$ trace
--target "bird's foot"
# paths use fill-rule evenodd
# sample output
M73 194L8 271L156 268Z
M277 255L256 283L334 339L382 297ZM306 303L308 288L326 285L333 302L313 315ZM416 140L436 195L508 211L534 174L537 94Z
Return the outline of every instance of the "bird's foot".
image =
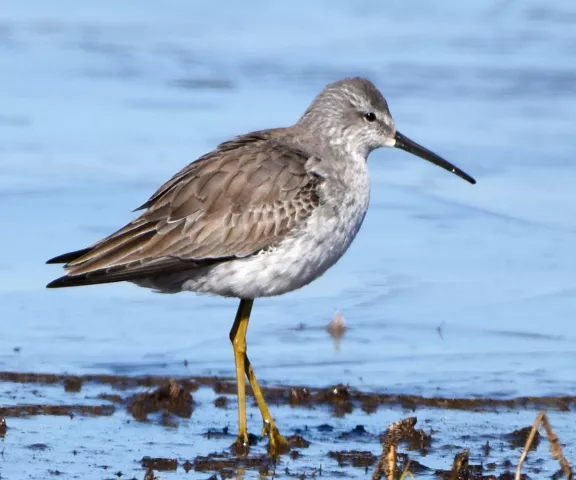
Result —
M267 436L269 440L268 451L270 455L275 457L290 452L290 447L287 441L280 433L274 422L271 420L266 422L265 420L261 435L262 438Z
M250 448L250 444L249 437L247 432L241 432L230 448L231 448L232 454L236 456L244 456L248 455Z

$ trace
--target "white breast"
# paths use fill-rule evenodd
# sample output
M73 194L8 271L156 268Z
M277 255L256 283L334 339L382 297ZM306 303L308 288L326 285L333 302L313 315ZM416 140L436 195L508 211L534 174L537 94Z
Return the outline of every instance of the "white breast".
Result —
M358 158L348 164L348 169L337 176L326 179L323 194L324 203L316 209L300 229L272 250L249 258L236 260L224 263L205 269L187 272L179 278L180 289L172 284L172 290L186 290L225 296L248 298L279 295L302 287L320 276L338 261L346 251L360 228L368 207L370 191L367 166L365 158Z

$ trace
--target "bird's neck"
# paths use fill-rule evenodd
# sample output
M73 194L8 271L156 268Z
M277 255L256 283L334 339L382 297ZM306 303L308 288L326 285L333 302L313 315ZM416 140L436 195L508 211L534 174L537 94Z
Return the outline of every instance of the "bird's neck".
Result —
M325 119L323 123L318 117L310 118L303 117L299 123L292 128L298 129L300 133L300 138L306 139L306 143L320 156L331 156L361 158L365 162L371 150L367 144L362 139L359 133L355 133L352 128L342 128L342 126L337 124L332 124Z

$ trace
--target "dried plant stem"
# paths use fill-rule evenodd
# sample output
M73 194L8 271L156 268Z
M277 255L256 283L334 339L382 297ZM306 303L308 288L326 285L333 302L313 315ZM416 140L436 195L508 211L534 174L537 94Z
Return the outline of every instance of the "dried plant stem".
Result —
M457 454L454 459L449 479L452 480L458 480L462 478L467 478L468 467L469 463L469 450L465 448L465 450Z
M388 480L395 480L396 476L397 462L397 448L398 444L407 433L413 431L417 421L415 417L410 417L391 424L385 434L383 444L383 450L371 480L380 480L383 476ZM403 475L404 479L408 473L408 464Z
M550 450L552 458L556 460L560 463L564 476L568 480L573 480L573 474L570 465L564 456L557 436L554 432L550 424L547 416L544 412L540 412L537 417L528 437L518 464L515 477L515 480L520 480L522 467L533 442L537 431L540 425L542 425L545 431L550 444Z
M557 436L552 429L547 417L544 413L542 419L542 424L546 432L548 439L550 443L550 448L551 456L560 463L564 475L567 480L573 480L573 473L569 463L566 459L563 454L562 448L558 440Z
M394 480L396 473L397 447L396 443L387 441L388 437L388 433L383 446L383 451L372 477L372 480L379 480L384 476L388 480ZM387 431L389 432L395 424L392 424Z

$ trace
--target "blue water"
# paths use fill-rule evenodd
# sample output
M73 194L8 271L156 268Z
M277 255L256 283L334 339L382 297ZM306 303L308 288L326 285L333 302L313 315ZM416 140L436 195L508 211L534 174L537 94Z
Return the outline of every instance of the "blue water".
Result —
M158 373L173 375L234 374L228 334L236 308L235 301L187 294L164 296L126 284L48 291L43 286L62 272L43 263L52 256L89 245L131 220L133 210L176 171L227 138L250 130L293 124L324 84L348 76L366 75L384 92L400 131L457 164L479 181L475 187L402 151L377 151L371 157L372 195L370 212L354 244L340 263L312 285L283 297L256 301L249 333L249 352L259 377L270 383L315 384L348 383L364 389L457 396L576 395L576 282L576 162L576 62L576 6L571 1L413 2L328 1L258 2L115 1L85 2L4 1L0 9L0 209L3 218L0 240L0 369L20 371ZM349 326L338 351L324 329L338 309Z

